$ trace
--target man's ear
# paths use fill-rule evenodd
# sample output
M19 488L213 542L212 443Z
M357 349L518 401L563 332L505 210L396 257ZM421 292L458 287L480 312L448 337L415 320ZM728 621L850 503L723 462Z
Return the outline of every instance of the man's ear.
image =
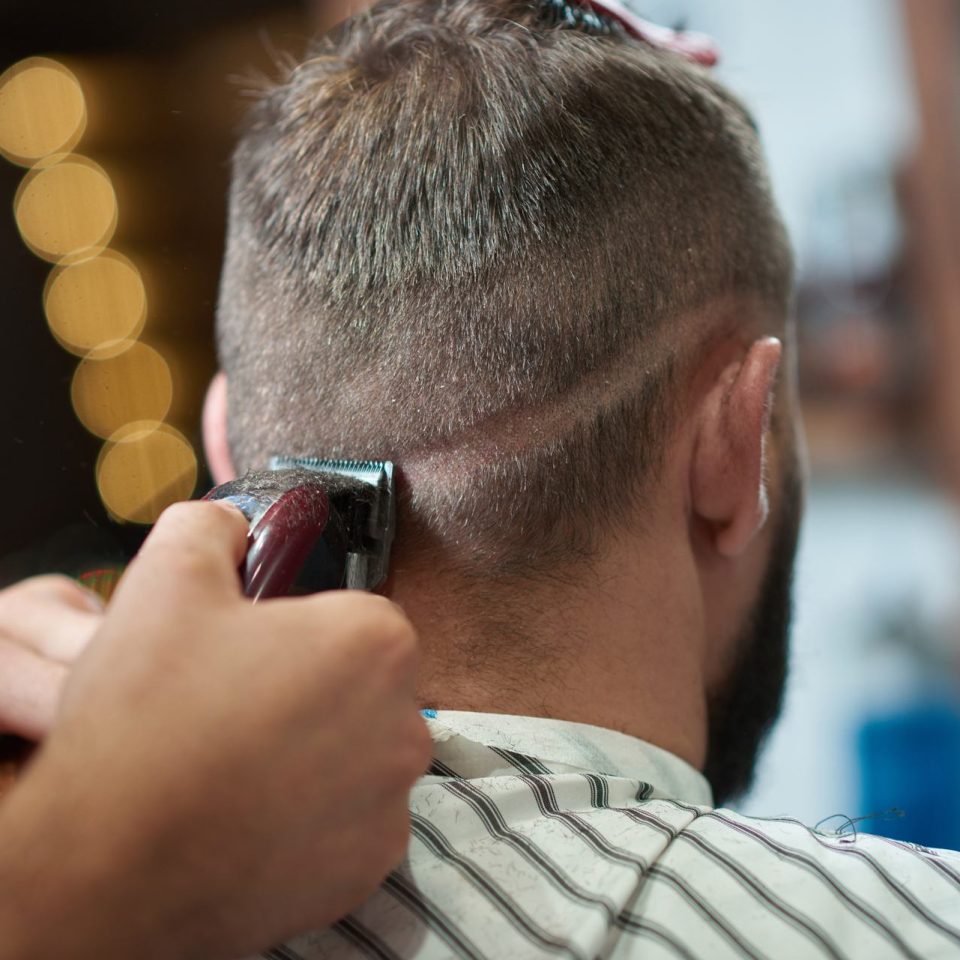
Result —
M229 448L227 436L227 379L224 372L218 371L209 385L204 404L202 426L205 455L210 472L215 484L219 485L235 478L236 474Z
M725 367L713 384L703 401L691 467L691 494L693 510L711 532L713 547L721 556L734 557L743 552L764 525L768 510L766 465L767 442L778 371L782 353L782 343L773 337L753 342L743 358Z

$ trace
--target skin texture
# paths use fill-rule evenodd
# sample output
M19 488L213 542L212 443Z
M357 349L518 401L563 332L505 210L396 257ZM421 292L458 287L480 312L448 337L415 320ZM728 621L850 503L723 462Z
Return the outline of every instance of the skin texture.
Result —
M524 632L511 643L489 633L489 617L475 617L463 601L463 585L424 555L395 568L388 589L419 630L425 650L417 695L424 706L553 717L613 728L652 741L704 770L710 752L721 765L737 758L729 773L713 771L719 801L741 791L749 782L759 746L779 707L783 678L773 671L755 681L769 686L764 697L750 698L742 691L754 665L779 663L785 656L789 615L790 578L799 512L799 429L792 362L783 364L783 328L745 321L740 327L717 331L689 382L679 427L669 442L660 481L628 523L615 530L597 556L543 579L500 587L488 603L503 608L506 632L511 620L524 623ZM204 420L208 460L219 483L233 475L225 425L229 399L227 381L220 374L209 390Z
M0 958L128 957L228 958L257 952L303 929L325 926L362 901L404 854L408 834L407 794L430 760L431 743L414 701L417 644L413 628L394 605L381 597L340 592L252 605L241 597L236 569L245 547L246 523L235 509L217 503L178 504L165 513L122 581L100 621L65 682L60 676L34 699L40 705L61 698L51 727L44 707L17 713L19 730L48 734L34 761L0 806ZM17 642L42 660L57 653L69 660L89 627L80 600L57 580L19 587L0 610L43 608L42 596L55 595ZM40 636L68 638L59 644Z

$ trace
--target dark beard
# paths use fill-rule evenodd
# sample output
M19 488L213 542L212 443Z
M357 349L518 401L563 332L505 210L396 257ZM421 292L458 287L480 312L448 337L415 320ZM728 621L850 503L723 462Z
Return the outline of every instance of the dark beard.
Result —
M785 479L783 503L774 534L769 565L756 602L739 642L737 659L724 685L708 698L708 749L704 773L711 785L716 805L720 806L745 792L751 785L759 752L781 708L787 673L794 564L800 526L802 495L798 470L792 470Z

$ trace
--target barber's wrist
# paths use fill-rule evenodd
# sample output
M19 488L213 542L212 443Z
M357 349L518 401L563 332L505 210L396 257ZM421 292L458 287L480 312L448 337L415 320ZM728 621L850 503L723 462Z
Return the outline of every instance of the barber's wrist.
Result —
M77 784L75 766L62 764L56 752L44 748L18 783L0 803L0 960L67 960L94 955L105 960L133 955L159 960L166 958L157 926L148 913L156 905L140 891L122 845L109 835L110 811L93 809L92 795Z

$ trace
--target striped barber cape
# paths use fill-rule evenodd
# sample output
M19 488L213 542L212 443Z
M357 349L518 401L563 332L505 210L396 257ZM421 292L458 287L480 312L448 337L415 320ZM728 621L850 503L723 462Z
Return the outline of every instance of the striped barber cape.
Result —
M960 854L908 845L873 836L823 834L789 819L756 819L712 807L709 787L701 774L675 756L629 736L595 727L553 720L441 711L429 722L435 743L434 765L411 792L412 838L407 859L357 911L326 931L307 934L262 955L269 960L312 960L362 957L482 960L545 957L583 960L602 958L810 958L960 957Z

